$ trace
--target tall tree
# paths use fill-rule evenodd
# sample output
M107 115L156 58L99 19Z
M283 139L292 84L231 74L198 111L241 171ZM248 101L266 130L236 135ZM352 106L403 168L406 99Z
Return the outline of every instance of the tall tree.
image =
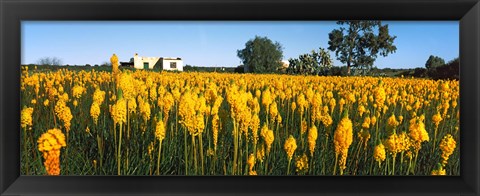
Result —
M426 62L425 67L429 70L433 68L439 67L445 64L444 58L443 60L441 57L430 55L427 61Z
M397 48L393 43L396 37L389 34L388 24L382 26L381 21L338 21L337 24L342 26L338 29L335 29L329 33L329 45L328 49L335 52L338 60L347 64L347 74L350 74L350 67L357 67L370 68L376 59L378 54L384 57L390 53L394 53Z
M245 48L237 51L237 55L242 61L245 67L245 72L262 73L269 73L276 72L282 65L281 61L283 57L283 52L281 44L277 42L274 42L266 37L255 36L255 38L250 40L245 44Z

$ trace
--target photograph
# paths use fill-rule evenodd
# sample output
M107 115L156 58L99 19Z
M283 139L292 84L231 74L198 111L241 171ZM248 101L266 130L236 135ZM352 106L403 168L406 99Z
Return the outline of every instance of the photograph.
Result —
M358 20L288 21L58 21L22 20L20 26L21 35L20 96L20 175L25 176L461 176L460 149L460 22L451 20L423 21Z

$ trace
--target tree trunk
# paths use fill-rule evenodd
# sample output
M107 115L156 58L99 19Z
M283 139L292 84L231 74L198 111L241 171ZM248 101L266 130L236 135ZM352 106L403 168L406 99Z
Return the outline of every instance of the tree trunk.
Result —
M347 75L350 75L350 62L347 62Z

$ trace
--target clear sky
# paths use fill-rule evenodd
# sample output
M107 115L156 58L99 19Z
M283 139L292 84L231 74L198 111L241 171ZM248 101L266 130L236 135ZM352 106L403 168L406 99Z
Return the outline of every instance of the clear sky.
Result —
M232 67L240 65L241 61L237 56L237 50L245 48L245 43L256 36L265 36L274 41L280 42L283 47L284 60L297 57L319 47L328 48L328 33L339 26L333 21L225 21L164 21L160 22L140 21L87 21L69 22L51 21L46 22L38 21L22 21L22 64L36 63L41 57L56 57L61 59L64 64L92 65L107 62L113 53L116 53L120 61L128 61L137 52L139 56L154 57L181 57L185 64L197 66L221 66ZM377 59L373 65L379 68L405 68L424 67L426 61L430 55L440 56L447 62L459 56L459 21L382 21L389 25L390 34L397 36L394 43L397 47L397 52ZM336 58L334 52L330 52L335 66L343 65Z

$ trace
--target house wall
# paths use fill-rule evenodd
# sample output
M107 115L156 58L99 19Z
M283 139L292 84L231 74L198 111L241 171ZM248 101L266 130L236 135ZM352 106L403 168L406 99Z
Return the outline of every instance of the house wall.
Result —
M144 63L147 62L149 63L149 69L153 69L155 66L155 65L159 66L156 64L160 63L159 60L161 58L157 57L140 57L137 55L135 55L134 58L134 68L139 69L143 69L144 67Z
M134 68L139 69L143 69L144 67L144 63L147 62L149 63L149 69L157 69L170 70L174 70L183 71L183 61L181 60L165 58L155 57L141 57L137 55L134 55L133 60L134 64ZM177 68L175 69L170 68L170 62L176 62L177 64Z
M164 71L165 70L174 70L183 71L183 61L181 60L171 60L163 59L162 63ZM177 68L175 69L170 68L170 62L176 62L177 64Z

